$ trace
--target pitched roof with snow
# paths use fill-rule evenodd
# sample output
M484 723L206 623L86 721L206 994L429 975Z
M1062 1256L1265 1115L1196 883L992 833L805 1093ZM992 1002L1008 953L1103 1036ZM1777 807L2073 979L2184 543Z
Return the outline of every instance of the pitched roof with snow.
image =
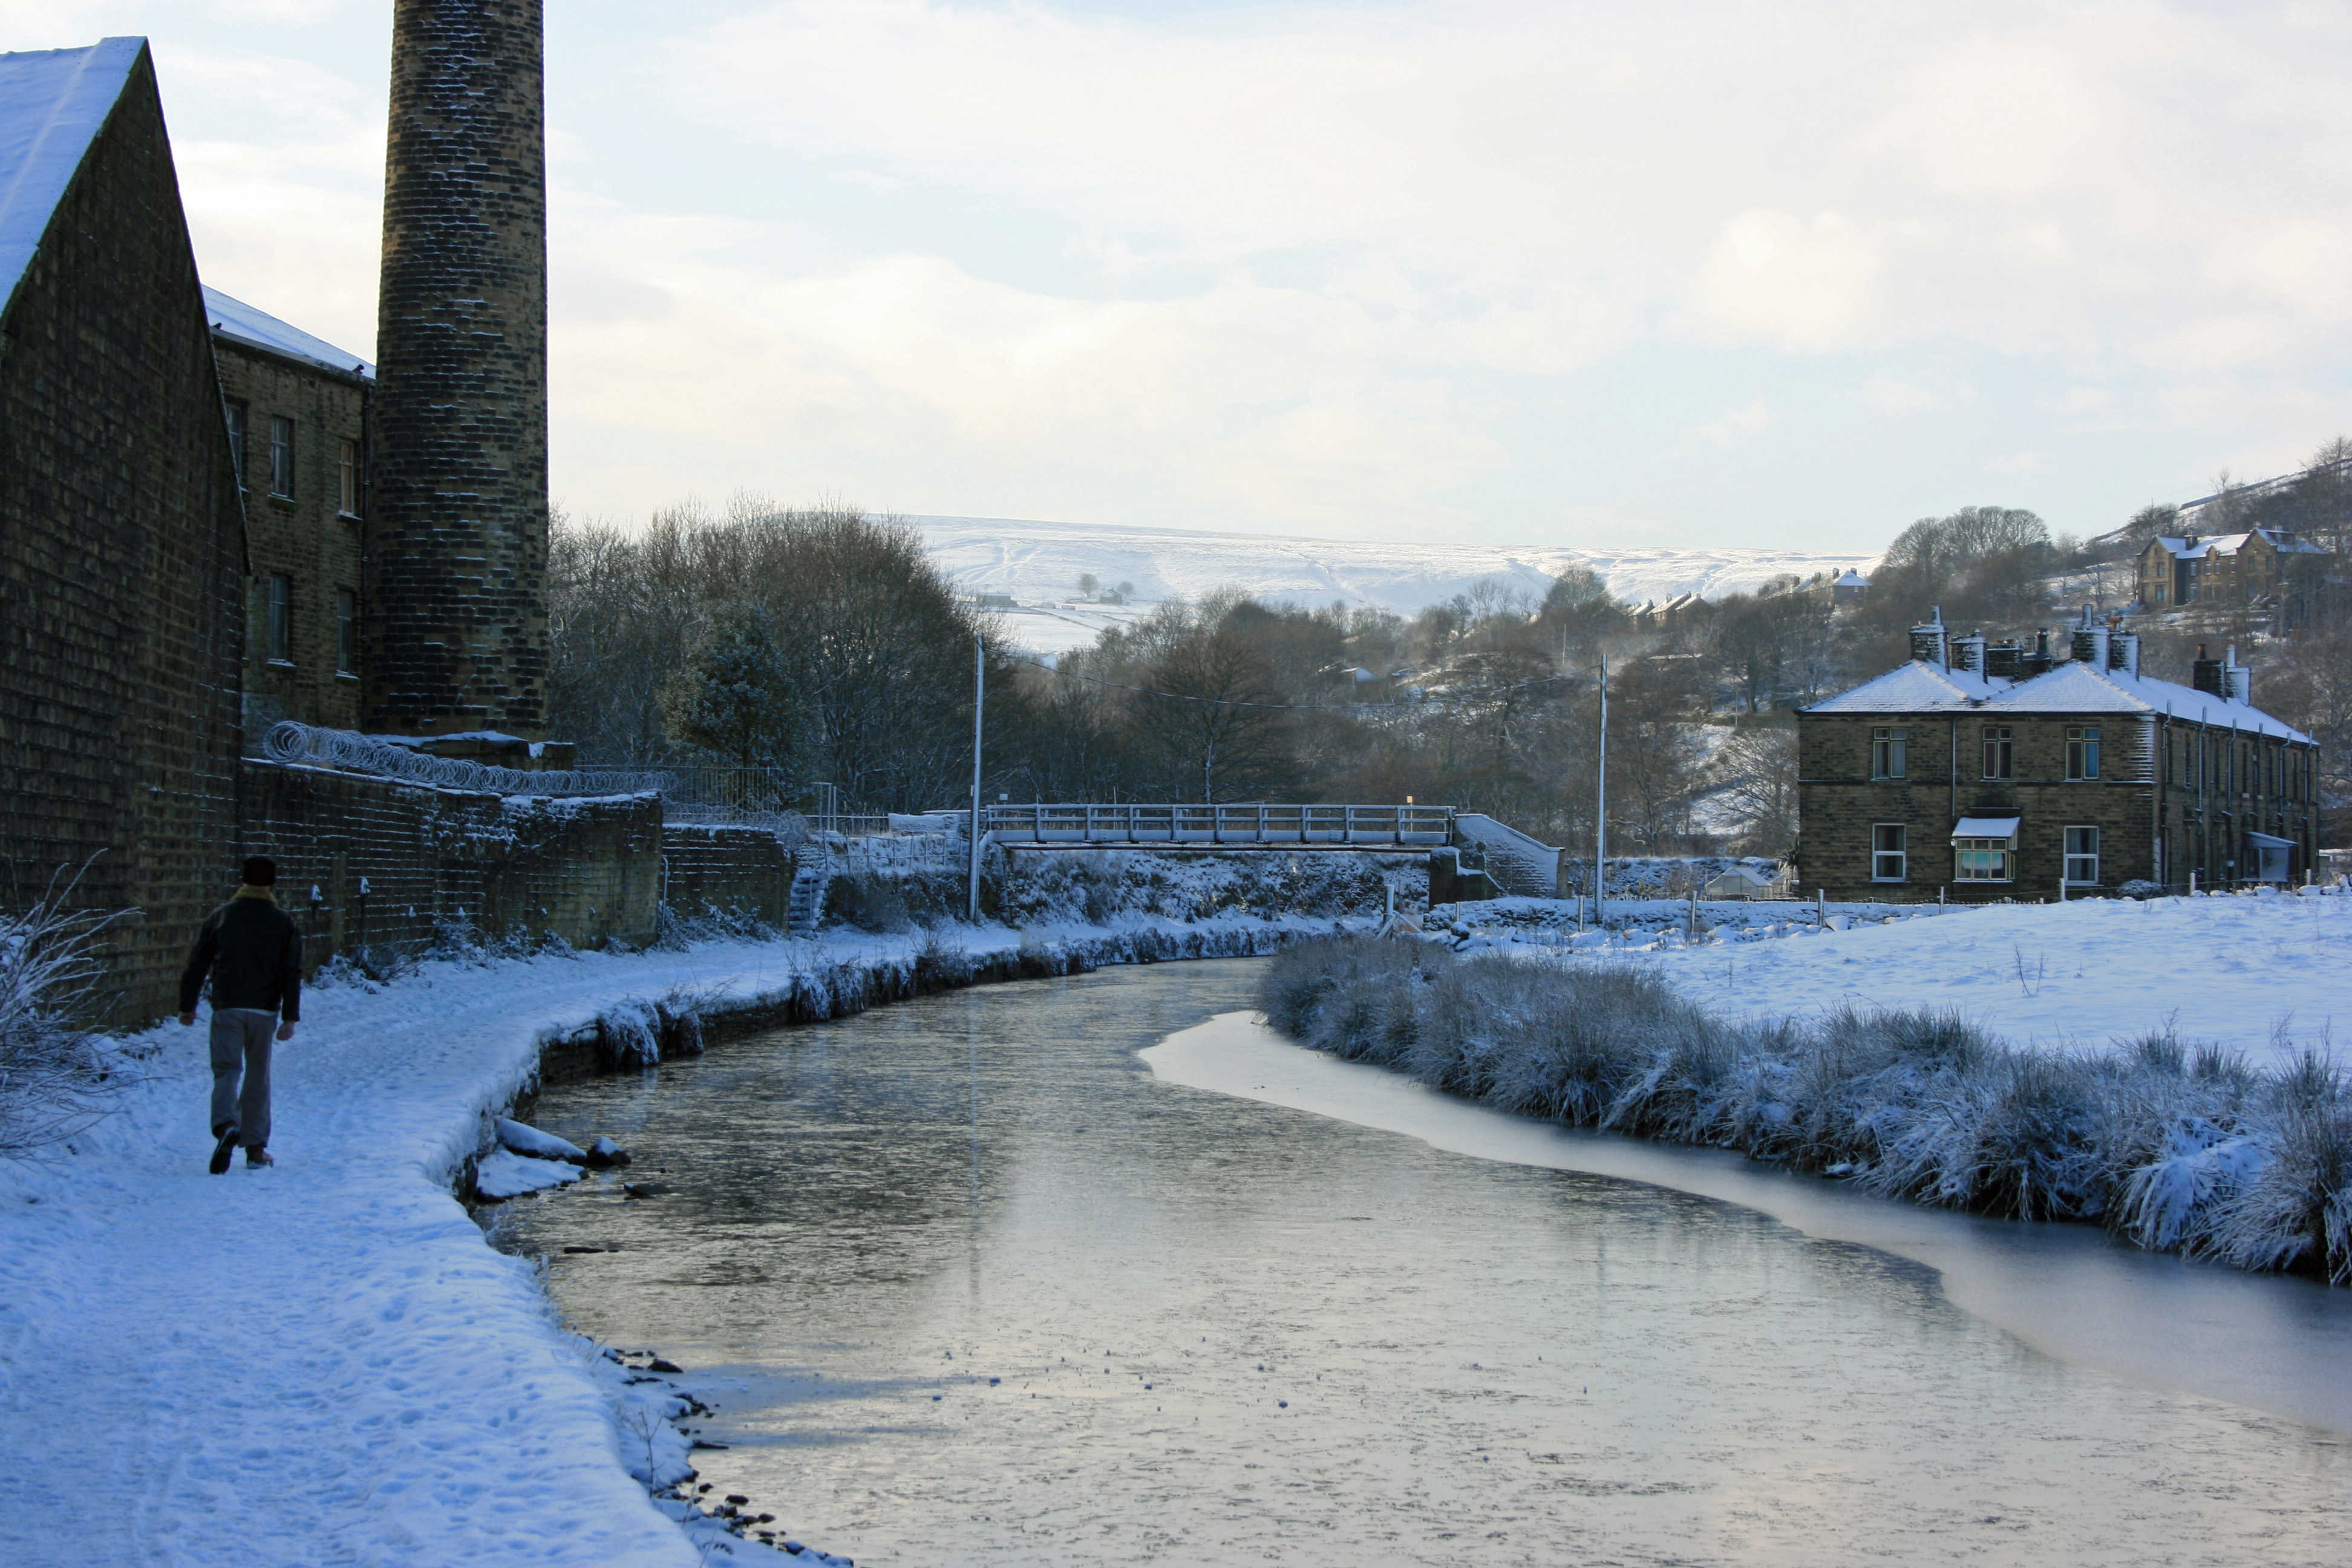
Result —
M2258 535L2282 553L2305 554L2326 554L2325 548L2301 539L2288 530L2259 529L2227 534L2197 537L2180 536L2158 536L2151 543L2164 548L2172 556L2182 559L2199 559L2236 554Z
M1915 659L1873 679L1803 710L1814 713L1916 713L1969 709L1979 706L2012 685L2001 678L1986 678Z
M1834 586L1843 587L1868 587L1868 582L1853 568L1849 568L1835 580Z
M2020 681L1974 675L1916 660L1803 710L1809 713L1912 715L1942 712L2160 715L2306 744L2312 738L2246 702L2219 697L2181 685L2118 669L2102 669L2084 660L2063 661L2042 674Z
M147 47L142 37L111 37L84 48L0 54L0 310L5 310L46 236L54 214Z
M203 290L208 322L215 333L229 341L257 347L327 369L373 381L375 367L358 357L271 315L207 286Z

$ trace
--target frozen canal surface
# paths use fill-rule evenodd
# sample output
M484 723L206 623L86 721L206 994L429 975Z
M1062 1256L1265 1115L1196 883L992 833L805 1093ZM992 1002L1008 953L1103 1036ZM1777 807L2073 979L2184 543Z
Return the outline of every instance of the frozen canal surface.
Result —
M551 1256L555 1295L572 1325L613 1345L656 1350L689 1369L686 1384L715 1405L702 1474L799 1538L870 1565L986 1563L2344 1563L2352 1546L2352 1443L2336 1432L2053 1355L1948 1301L1934 1268L1872 1247L1813 1238L1749 1208L1604 1175L1467 1157L1395 1132L1157 1079L1136 1053L1252 999L1260 964L1244 961L1139 969L959 993L719 1047L700 1061L550 1090L536 1120L566 1137L620 1136L656 1195L630 1199L613 1175L508 1206L502 1244Z

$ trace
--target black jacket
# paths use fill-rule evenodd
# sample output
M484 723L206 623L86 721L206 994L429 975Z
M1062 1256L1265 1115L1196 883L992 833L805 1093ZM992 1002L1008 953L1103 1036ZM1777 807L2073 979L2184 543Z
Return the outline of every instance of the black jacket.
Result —
M243 1008L279 1012L286 1022L299 1020L301 961L301 940L295 921L268 898L237 897L207 918L180 982L180 1012L194 1011L208 970L212 976L212 1003L215 1009Z

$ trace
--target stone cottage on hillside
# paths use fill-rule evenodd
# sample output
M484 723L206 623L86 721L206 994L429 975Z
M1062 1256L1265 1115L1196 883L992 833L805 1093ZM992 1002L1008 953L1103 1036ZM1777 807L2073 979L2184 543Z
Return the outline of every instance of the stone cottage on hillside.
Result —
M2134 882L2171 889L2300 881L2317 858L2316 749L2312 739L2252 705L2251 672L2228 657L2197 658L2187 687L2141 674L2137 637L2090 622L2087 613L2063 661L2047 648L1950 635L1939 618L1914 628L1909 663L1800 712L1800 874L1833 899L1896 901L2041 900L2115 892Z
M2334 559L2326 550L2287 530L2260 528L2204 537L2194 533L2153 538L2142 551L2137 570L2138 602L2150 611L2198 605L2283 611L2295 622L2307 616L2309 596Z

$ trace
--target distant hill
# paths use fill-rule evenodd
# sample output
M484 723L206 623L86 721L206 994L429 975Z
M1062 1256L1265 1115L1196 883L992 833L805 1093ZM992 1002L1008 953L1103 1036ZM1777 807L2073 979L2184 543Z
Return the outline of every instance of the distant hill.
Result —
M1034 651L1053 654L1090 644L1100 628L1131 620L1156 603L1233 585L1262 598L1319 605L1337 601L1412 616L1490 578L1539 599L1560 572L1581 565L1599 574L1617 598L1639 604L1692 594L1709 598L1754 588L1775 575L1870 568L1874 554L1745 549L1609 551L1442 543L1385 543L994 519L919 516L908 519L919 529L936 563L961 589L971 594L1008 595L1020 607L1004 612L1009 630ZM1084 604L1076 584L1087 573L1108 588L1131 582L1134 601L1122 607Z

